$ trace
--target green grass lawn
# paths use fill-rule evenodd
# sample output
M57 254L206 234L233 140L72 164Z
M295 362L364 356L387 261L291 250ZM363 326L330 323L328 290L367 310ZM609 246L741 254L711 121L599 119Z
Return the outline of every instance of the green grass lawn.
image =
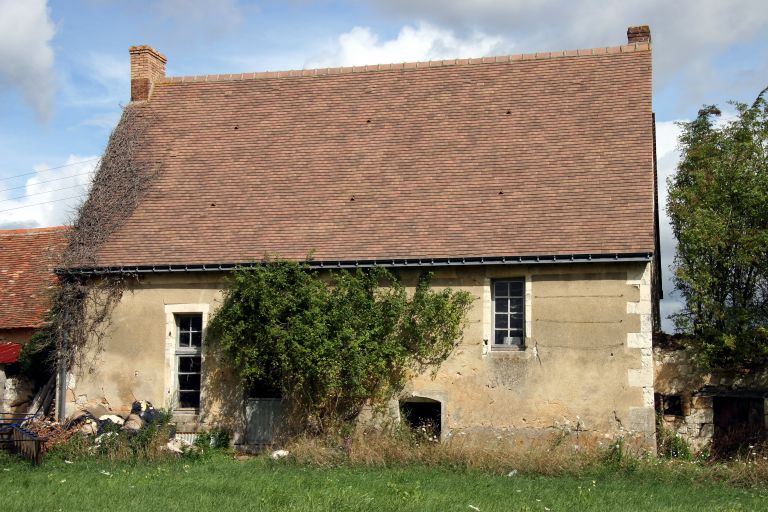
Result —
M714 483L694 483L689 479L640 470L632 472L603 469L579 477L567 476L551 477L520 475L502 476L473 471L438 469L422 467L372 468L346 466L321 468L274 461L261 457L239 461L223 455L216 455L207 459L152 463L111 463L97 459L87 459L68 464L61 460L50 459L38 467L0 455L0 511L168 511L241 511L245 510L350 511L373 510L418 511L651 511L741 511L768 510L768 488L747 489Z

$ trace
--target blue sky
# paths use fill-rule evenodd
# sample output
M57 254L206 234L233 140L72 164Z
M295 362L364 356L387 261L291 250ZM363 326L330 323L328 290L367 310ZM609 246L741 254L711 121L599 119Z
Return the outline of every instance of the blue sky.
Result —
M129 95L129 45L150 44L168 56L168 75L182 75L253 71L492 55L624 44L628 25L650 24L654 47L654 109L656 113L661 196L664 201L664 180L674 169L678 157L675 147L677 131L673 121L691 119L703 103L723 105L729 98L749 102L768 84L768 5L762 0L721 1L705 0L652 0L619 2L551 0L524 2L505 0L287 0L279 1L195 0L121 1L99 0L0 0L0 229L54 225L67 222L87 187L90 174ZM675 248L666 223L662 218L662 249L665 271ZM662 308L667 313L675 309L676 299L670 293Z

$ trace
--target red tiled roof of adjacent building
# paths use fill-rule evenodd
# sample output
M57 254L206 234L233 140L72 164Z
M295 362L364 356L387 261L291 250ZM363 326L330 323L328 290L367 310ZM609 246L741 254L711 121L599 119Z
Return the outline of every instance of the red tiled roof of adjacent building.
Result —
M0 343L0 364L11 364L17 361L22 348L21 344L17 343Z
M318 261L521 255L654 253L654 196L651 55L650 42L609 48L450 61L266 73L164 78L154 83L149 101L133 103L153 120L140 141L143 156L161 166L138 208L100 248L97 266L160 265L260 261L266 255Z
M0 329L34 328L42 326L45 321L45 316L50 307L52 294L56 281L54 270L67 243L68 227L61 226L49 228L9 230L0 230Z

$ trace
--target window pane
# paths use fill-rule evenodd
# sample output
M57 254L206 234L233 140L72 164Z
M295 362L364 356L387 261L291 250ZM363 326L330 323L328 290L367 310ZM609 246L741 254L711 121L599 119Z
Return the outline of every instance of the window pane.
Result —
M201 369L201 356L183 356L179 358L179 373L199 373Z
M200 405L200 391L185 391L179 393L179 408L191 408L198 409Z
M181 347L189 347L190 345L190 333L188 332L179 332L179 340L178 345Z
M201 343L202 333L199 331L194 332L194 331L190 333L190 340L191 346L199 348L200 346L201 348Z
M189 319L190 330L197 331L201 331L202 329L202 315L193 315L195 316L190 316Z
M190 321L190 317L186 316L180 316L179 319L179 330L182 331L189 331Z
M508 312L509 299L503 298L499 298L495 299L495 312L498 313L504 313Z
M181 374L178 376L179 384L179 390L186 391L199 391L201 387L201 378L200 374Z
M522 333L520 332L511 331L509 336L508 343L509 345L522 347L523 343L523 340Z
M524 308L524 302L522 298L515 298L509 300L509 307L511 313L522 313Z
M503 328L505 329L509 327L508 322L508 315L504 314L499 314L495 315L495 327L498 328Z
M508 284L509 283L501 281L503 282L495 282L494 285L494 295L497 296L507 296L508 294Z
M495 335L494 344L500 345L504 343L504 338L509 335L507 330L497 330L496 332L495 330Z
M517 316L511 316L510 319L510 323L509 327L513 329L516 329L521 330L523 326L523 320L521 316L515 317Z
M524 281L513 281L509 283L510 289L510 296L522 296L524 293Z

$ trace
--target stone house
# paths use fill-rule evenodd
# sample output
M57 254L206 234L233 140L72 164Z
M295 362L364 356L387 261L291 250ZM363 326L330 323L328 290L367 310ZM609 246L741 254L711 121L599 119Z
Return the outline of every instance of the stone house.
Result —
M68 228L64 226L50 228L7 230L0 230L0 412L24 412L33 391L33 383L18 377L16 363L22 348L36 331L45 325L46 317L57 282L54 271L59 262L59 256L65 248Z
M484 58L273 72L175 77L165 76L165 57L149 46L131 47L131 108L147 122L137 141L137 159L156 170L138 205L97 248L93 263L63 269L70 275L92 280L105 273L137 276L112 313L110 330L92 368L72 370L60 383L65 415L90 406L126 411L136 397L173 409L181 432L215 424L231 425L243 444L265 440L247 429L260 418L241 418L243 397L234 388L227 368L206 351L205 326L216 308L229 270L273 256L305 261L318 270L380 266L395 268L411 286L421 270L433 270L435 286L466 290L476 297L461 344L436 373L414 376L398 399L409 410L437 416L443 437L464 433L483 439L509 434L532 440L571 431L588 443L622 436L648 449L655 444L652 331L658 324L659 270L650 30L633 26L622 46Z

